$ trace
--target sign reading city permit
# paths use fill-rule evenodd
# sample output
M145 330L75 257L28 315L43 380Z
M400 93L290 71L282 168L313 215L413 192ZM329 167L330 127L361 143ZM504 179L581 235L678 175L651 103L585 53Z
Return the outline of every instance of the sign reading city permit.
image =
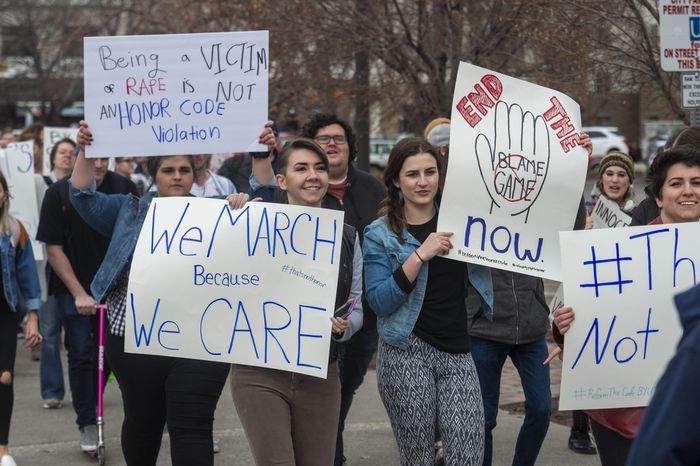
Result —
M126 315L125 352L181 357L267 367L325 378L326 374L340 257L344 213L332 210L253 202L233 212L224 201L196 198L153 199L137 243L129 276Z
M25 227L32 241L33 252L36 260L42 260L44 256L44 249L42 243L35 241L36 234L39 222L39 215L34 176L33 157L33 146L31 142L10 143L5 150L0 150L0 170L5 175L11 195L10 204L10 214L20 220Z
M561 237L565 303L573 307L576 317L565 339L560 399L560 410L646 406L652 397L657 382L674 353L682 331L672 297L693 286L697 279L697 268L700 264L699 222L594 230L578 232L562 232Z
M579 144L580 120L579 106L565 94L462 62L458 71L452 108L449 167L438 222L438 231L450 231L454 233L450 258L552 279L560 281L559 232L572 229L583 189L587 167L587 153Z
M659 0L660 63L663 70L676 72L700 70L700 60L698 60L698 52L700 48L700 5L692 0Z
M631 222L631 217L622 210L617 203L604 196L600 196L597 201L595 206L591 214L594 228L616 228L629 226Z
M85 37L84 42L85 117L94 135L94 143L87 147L87 157L136 156L257 151L266 151L267 147L257 143L267 118L268 94L269 37L267 31L240 32L139 36Z
M53 148L61 139L70 139L75 142L77 139L78 128L62 127L44 127L43 134L43 174L48 176L51 172L50 156Z

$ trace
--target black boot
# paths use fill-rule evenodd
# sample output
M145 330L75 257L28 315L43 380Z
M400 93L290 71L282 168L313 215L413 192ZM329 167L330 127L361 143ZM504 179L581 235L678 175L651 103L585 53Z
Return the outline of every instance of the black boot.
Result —
M597 450L590 437L590 429L588 416L587 416L581 411L573 411L573 423L568 443L568 447L573 451L580 454L594 455L597 454Z

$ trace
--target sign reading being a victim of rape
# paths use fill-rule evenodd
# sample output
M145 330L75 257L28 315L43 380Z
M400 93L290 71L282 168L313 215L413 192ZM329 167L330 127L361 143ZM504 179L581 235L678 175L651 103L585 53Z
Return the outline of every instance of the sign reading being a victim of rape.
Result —
M130 271L126 313L125 351L268 367L325 378L326 374L341 248L344 213L332 210L253 202L239 210L231 211L225 201L195 198L166 198L153 200L141 230Z
M452 105L449 166L438 221L438 231L449 231L455 233L450 258L560 281L559 232L572 229L584 186L587 167L587 153L579 146L580 112L578 104L564 94L466 63L460 63Z
M561 410L630 407L647 405L653 394L657 382L675 351L682 332L673 296L693 286L697 280L697 268L700 264L700 222L604 229L561 233L561 245L563 268L564 302L574 308L575 319L565 338L560 400Z
M94 141L86 150L87 157L144 156L233 152L266 151L266 147L257 143L267 118L268 96L269 35L267 31L137 36L85 37L84 42L84 73L85 117L94 136Z

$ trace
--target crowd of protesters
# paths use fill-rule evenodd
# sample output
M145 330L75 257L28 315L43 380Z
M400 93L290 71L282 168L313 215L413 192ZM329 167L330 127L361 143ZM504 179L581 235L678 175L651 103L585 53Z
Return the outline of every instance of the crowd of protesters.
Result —
M36 189L40 215L37 238L45 244L48 260L36 263L25 227L8 213L11 197L5 177L0 173L0 251L4 292L0 299L0 466L16 466L8 450L18 323L25 317L25 345L40 351L41 402L45 409L61 409L65 393L60 353L63 334L67 353L69 384L82 451L96 449L97 345L96 303L108 304L105 378L112 370L120 388L124 412L120 446L127 465L156 465L164 429L170 434L172 465L212 465L217 446L212 434L214 412L229 373L232 398L257 465L340 466L346 463L343 435L346 418L375 352L379 393L391 423L402 465L492 465L502 368L509 357L519 372L525 397L525 415L513 453L513 465L535 465L549 426L551 398L547 336L550 328L559 347L576 316L570 305L554 311L551 326L541 278L446 259L453 232L437 231L437 220L449 156L450 120L441 117L427 124L423 137L404 138L392 149L382 180L356 168L357 145L351 125L334 115L318 114L303 127L299 138L277 149L274 124L268 121L258 139L271 150L230 157L215 174L209 154L116 158L111 171L109 158L87 159L83 148L94 141L87 122L81 122L77 140L62 139L50 150L50 173L45 174L41 125L25 128L19 139L33 142ZM342 210L345 216L335 307L356 299L356 310L346 318L333 317L327 379L323 379L266 368L123 352L126 294L134 246L153 198L190 195L226 199L233 210L252 200ZM676 298L685 330L679 349L648 408L597 409L576 414L569 446L579 453L598 453L603 465L700 464L700 438L693 422L700 410L698 399L698 288ZM633 204L634 163L628 154L613 151L602 159L593 198L612 200L639 225L700 221L700 128L690 127L676 133L648 171L644 202ZM573 229L592 227L582 196ZM590 153L593 145L583 132L579 143ZM14 135L4 132L1 144L13 142ZM596 445L588 437L588 415Z

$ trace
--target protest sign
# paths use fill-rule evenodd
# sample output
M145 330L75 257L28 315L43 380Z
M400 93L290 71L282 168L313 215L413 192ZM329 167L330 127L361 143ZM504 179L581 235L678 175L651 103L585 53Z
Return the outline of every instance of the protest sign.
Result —
M138 36L88 37L84 38L84 69L85 117L94 136L94 143L86 148L87 157L142 156L230 152L267 151L266 146L258 144L258 138L267 120L269 47L267 31Z
M333 210L254 202L239 210L230 211L225 201L197 198L165 198L153 200L138 239L130 272L126 316L125 351L261 366L326 378L332 318L334 309L343 227L343 213Z
M10 204L10 214L20 220L27 230L32 240L32 247L36 261L44 259L44 248L42 243L35 241L36 234L39 222L39 212L34 175L33 158L33 144L29 142L21 142L8 145L4 151L0 150L0 170L5 176L8 183L8 188L11 195Z
M616 202L610 200L604 196L600 196L597 201L591 215L593 223L593 228L616 228L629 226L631 222L631 217L622 210Z
M48 176L51 172L50 155L52 150L56 143L62 139L67 138L76 141L77 137L78 128L62 127L45 127L43 133L43 174Z
M553 312L566 304L564 302L563 288L563 284L560 283L557 288L549 303L550 315L550 321L552 320Z
M561 233L561 244L565 302L575 310L575 320L566 334L559 409L563 410L646 406L650 400L657 382L674 353L682 331L672 297L694 285L697 281L696 262L700 265L699 222Z
M558 232L572 229L583 189L587 167L587 153L579 146L580 118L579 106L570 98L558 92L465 63L460 63L452 106L449 167L438 222L438 231L449 231L454 233L450 258L556 280L560 280Z

